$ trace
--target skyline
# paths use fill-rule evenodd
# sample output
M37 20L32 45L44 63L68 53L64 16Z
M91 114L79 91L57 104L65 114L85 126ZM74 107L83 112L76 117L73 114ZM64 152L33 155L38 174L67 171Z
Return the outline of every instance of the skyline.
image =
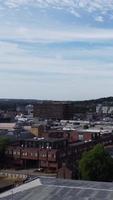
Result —
M113 37L113 0L95 0L92 2L88 0L20 0L0 0L0 86L0 98L21 98L34 99L67 100L75 100L94 99L106 96L113 96L112 88L113 84Z

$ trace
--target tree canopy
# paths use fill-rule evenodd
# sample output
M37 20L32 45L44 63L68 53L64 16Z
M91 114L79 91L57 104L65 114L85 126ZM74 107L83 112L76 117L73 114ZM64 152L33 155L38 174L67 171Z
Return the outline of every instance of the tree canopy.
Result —
M113 160L110 156L105 150L103 146L103 145L98 144L100 145L97 145L91 150L83 154L83 155L79 163L79 168L80 174L82 179L86 180L99 181L112 181L113 179Z

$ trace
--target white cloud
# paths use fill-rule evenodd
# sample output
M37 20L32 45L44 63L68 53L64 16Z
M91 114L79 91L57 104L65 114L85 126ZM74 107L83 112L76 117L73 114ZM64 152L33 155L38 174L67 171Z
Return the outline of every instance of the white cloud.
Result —
M112 29L108 29L110 30L105 29L89 28L75 27L75 30L65 30L62 29L58 30L48 29L36 28L32 29L28 27L12 27L6 26L8 27L2 27L2 29L0 29L0 40L14 40L26 42L39 42L43 43L60 42L79 41L91 41L100 40L98 41L107 40L113 40L113 31Z
M62 9L66 9L71 12L72 12L78 16L79 16L78 9L83 9L87 12L95 12L95 11L99 12L103 14L106 14L106 12L113 11L113 0L92 0L94 1L88 0L4 0L4 4L11 8L13 8L21 6L31 5L45 8L48 7L58 8Z
M86 51L81 49L80 47L78 51L73 50L75 55L81 55L80 59L70 60L66 59L62 56L61 58L57 56L55 58L55 51L54 53L54 57L49 56L45 58L45 57L30 55L27 50L21 49L17 44L5 42L0 42L0 75L1 95L2 97L25 98L56 99L63 99L90 98L99 95L103 96L108 94L108 95L112 94L112 90L113 80L112 81L113 73L113 63L107 63L109 64L98 62L97 60L85 59L82 57L87 57L88 54L90 58L98 55L105 57L112 56L113 48L108 48L98 49L90 49ZM107 91L104 89L107 88ZM102 85L105 84L105 86Z
M95 21L100 22L104 22L104 17L100 16L96 16L98 17L95 17Z
M34 56L29 54L27 50L20 49L18 45L4 42L0 42L0 71L6 71L15 72L17 71L17 75L21 76L18 73L19 71L24 73L22 74L25 76L31 76L31 71L34 77L38 74L36 73L42 73L46 74L51 73L55 74L59 74L63 75L64 74L68 76L71 75L77 75L82 76L80 75L99 76L113 76L113 65L112 63L108 63L106 67L106 63L101 63L96 60L86 58L88 54L90 58L92 56L108 57L108 54L112 56L113 48L107 48L109 49L104 48L102 52L100 49L90 50L92 49L90 49L85 52L85 50L81 50L77 51L74 52L75 55L80 54L81 56L80 58L72 60L70 58L69 60L63 56L61 57L63 58L58 58L54 52L54 57L52 58L46 53L47 57L39 56ZM106 56L107 51L108 53L107 55ZM70 54L72 53L71 51ZM26 75L25 74L26 71Z

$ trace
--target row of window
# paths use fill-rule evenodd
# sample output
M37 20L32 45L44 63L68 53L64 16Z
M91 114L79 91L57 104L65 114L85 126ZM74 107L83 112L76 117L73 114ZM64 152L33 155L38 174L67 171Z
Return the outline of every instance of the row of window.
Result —
M34 157L38 157L38 153L34 153L30 152L32 153L24 152L21 154L26 157L29 156Z
M26 147L37 148L52 148L57 149L61 148L66 147L67 143L66 141L51 142L41 141L30 142L26 141L28 142L24 141L26 142L21 142L20 145L21 147L25 147L28 148Z
M56 159L56 154L52 153L51 155L50 152L47 156L47 153L41 153L40 151L40 157L46 158L48 155L48 158L52 158ZM31 153L26 152L22 152L22 156L26 156L25 157L29 156L34 157L38 157L38 153L36 151L35 153L29 152ZM19 151L13 151L12 153L12 150L8 150L6 153L10 155L13 155L11 154L19 156L21 155L21 152Z
M40 157L47 158L47 155L48 157L49 158L57 159L56 158L56 154L48 154L48 155L46 153L42 153L41 152Z

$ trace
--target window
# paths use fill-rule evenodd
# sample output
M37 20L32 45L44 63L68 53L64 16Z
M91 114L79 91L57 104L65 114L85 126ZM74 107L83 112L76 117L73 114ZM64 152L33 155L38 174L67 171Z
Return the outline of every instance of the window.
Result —
M51 153L49 153L48 156L48 158L51 158Z
M44 157L42 158L46 157L46 153L41 153L41 157Z
M38 155L38 153L35 153L35 157L39 156Z
M17 155L19 156L20 155L20 151L17 151Z
M56 154L52 154L52 158L56 159Z
M27 152L23 152L22 154L23 156L27 156L29 154Z
M16 151L13 151L13 155L16 155Z

